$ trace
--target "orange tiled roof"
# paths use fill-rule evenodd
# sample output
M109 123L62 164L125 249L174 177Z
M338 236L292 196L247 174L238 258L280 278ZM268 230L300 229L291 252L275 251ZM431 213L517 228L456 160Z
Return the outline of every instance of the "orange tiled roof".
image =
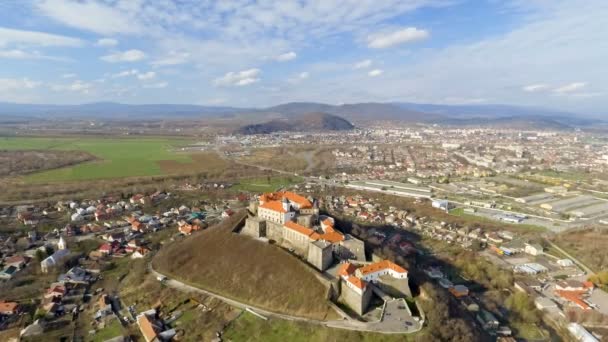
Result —
M309 200L302 196L292 192L286 191L282 193L282 197L286 198L290 201L296 203L300 206L300 209L307 208L311 208L312 204Z
M327 241L331 243L337 243L341 241L344 241L344 236L340 233L336 231L331 231L333 232L328 232L324 234L320 235L320 239Z
M366 283L362 280L359 278L355 276L349 276L346 280L353 285L362 290L366 287Z
M14 302L5 302L1 301L0 304L0 312L13 312L17 309L18 305L18 303Z
M149 318L145 315L140 315L137 319L140 330L146 341L152 341L157 337L157 333L152 323Z
M576 304L584 310L587 310L591 308L588 304L583 301L581 297L580 298L581 293L577 291L566 291L556 290L555 293L565 299Z
M259 206L261 207L259 208L263 208L282 213L286 213L287 212L283 207L282 203L279 201L268 201Z
M282 192L270 193L265 193L260 196L259 199L262 202L266 202L279 201L286 197L290 201L298 204L301 209L310 208L312 207L312 203L304 197L295 193L287 191Z
M379 262L378 262L364 266L359 269L362 275L363 274L364 275L377 272L386 269L391 269L396 272L400 273L404 273L407 272L405 269L398 265L388 260L384 260Z
M353 264L349 263L344 263L342 264L341 264L338 270L338 275L341 276L347 276L352 274L356 271L356 267Z
M287 228L291 229L300 233L301 234L311 237L311 235L315 234L318 238L318 234L316 233L311 229L298 224L292 221L287 221L284 226Z

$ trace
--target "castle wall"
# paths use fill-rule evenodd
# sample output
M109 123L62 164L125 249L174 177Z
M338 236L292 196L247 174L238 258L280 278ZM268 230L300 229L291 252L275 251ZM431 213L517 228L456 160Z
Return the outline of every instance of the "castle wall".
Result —
M360 315L362 315L366 312L372 297L372 292L369 287L364 290L361 296L345 284L345 281L341 281L341 297L342 301L346 304L355 312Z
M307 259L309 263L319 270L324 272L332 264L333 258L332 245L328 243L317 241L318 242L308 243L308 255Z

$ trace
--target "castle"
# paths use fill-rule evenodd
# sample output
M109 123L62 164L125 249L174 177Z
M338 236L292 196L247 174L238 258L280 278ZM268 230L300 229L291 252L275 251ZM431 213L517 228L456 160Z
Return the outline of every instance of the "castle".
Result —
M305 257L309 263L319 270L324 271L331 266L335 258L341 260L353 259L358 260L365 260L363 242L349 235L343 234L334 228L334 220L330 217L319 215L318 202L310 200L293 192L284 191L273 193L267 193L259 196L258 201L253 202L250 209L258 216L248 218L241 233L257 238L267 238L274 241L287 248L293 249L296 253Z
M258 214L247 219L241 233L256 238L266 238L306 258L307 262L323 273L337 261L342 261L334 275L343 301L357 313L363 315L368 309L374 292L382 297L398 297L411 296L408 281L407 271L394 263L387 260L367 264L363 242L334 228L335 223L333 218L319 214L318 202L289 191L281 191L274 193L265 193L250 204L250 211Z

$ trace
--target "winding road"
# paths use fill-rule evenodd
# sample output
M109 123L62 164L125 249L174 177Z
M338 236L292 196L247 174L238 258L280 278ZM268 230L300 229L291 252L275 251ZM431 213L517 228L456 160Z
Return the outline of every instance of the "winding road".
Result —
M409 329L403 324L387 324L383 322L363 322L345 319L343 320L323 321L302 317L289 315L273 312L252 306L218 294L186 284L178 280L173 279L153 269L152 264L148 262L148 269L155 278L166 277L164 284L178 291L189 293L197 293L212 297L222 301L234 307L245 310L249 310L266 317L276 318L284 320L300 322L324 326L330 328L342 329L355 331L370 332L385 334L395 334L414 333L419 331L423 326L419 326L414 329Z

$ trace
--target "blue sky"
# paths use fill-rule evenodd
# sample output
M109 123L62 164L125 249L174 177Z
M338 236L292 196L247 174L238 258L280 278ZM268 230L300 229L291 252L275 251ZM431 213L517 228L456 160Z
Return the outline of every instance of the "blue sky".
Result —
M450 104L499 103L540 106L598 114L604 113L608 102L608 0L357 0L272 1L236 0L227 1L193 0L6 0L0 2L0 101L36 103L80 103L102 101L133 103L182 103L241 106L264 106L293 101L316 101L336 104L373 101L400 101Z

